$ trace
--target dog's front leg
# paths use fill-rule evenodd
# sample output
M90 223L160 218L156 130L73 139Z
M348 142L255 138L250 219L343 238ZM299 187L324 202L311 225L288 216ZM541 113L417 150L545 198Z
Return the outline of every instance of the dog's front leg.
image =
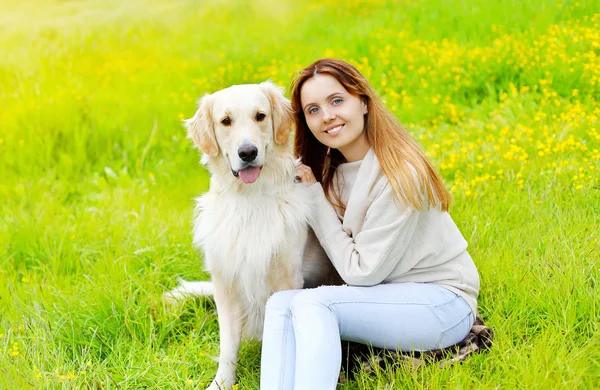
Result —
M242 321L238 306L234 299L234 294L228 290L224 283L213 275L213 282L215 287L214 296L217 308L220 336L220 353L217 373L215 379L207 390L228 390L235 384L236 376L236 369L242 334Z

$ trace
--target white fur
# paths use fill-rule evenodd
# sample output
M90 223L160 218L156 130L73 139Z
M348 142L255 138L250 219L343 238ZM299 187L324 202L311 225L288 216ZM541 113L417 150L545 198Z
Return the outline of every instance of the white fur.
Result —
M196 296L214 296L214 283L207 281L186 281L181 278L178 278L179 286L163 295L166 302L171 306L175 306L188 298Z
M211 273L212 282L192 282L180 281L180 286L164 295L169 302L181 300L190 295L214 295L219 319L221 349L217 374L209 389L229 389L235 382L235 374L241 336L261 339L265 307L268 297L278 290L303 288L302 259L311 204L307 188L295 182L296 164L287 139L291 119L289 103L284 97L281 89L268 82L257 85L234 86L204 97L195 116L187 122L189 135L204 153L203 159L211 173L210 190L198 198L193 233L193 244L203 252L205 268ZM238 170L243 163L238 157L236 152L240 145L250 142L258 148L257 163L263 165L260 175L254 184L245 184L232 174L232 170ZM220 121L224 114L232 118L232 126L223 126ZM268 114L263 121L256 121L257 110Z

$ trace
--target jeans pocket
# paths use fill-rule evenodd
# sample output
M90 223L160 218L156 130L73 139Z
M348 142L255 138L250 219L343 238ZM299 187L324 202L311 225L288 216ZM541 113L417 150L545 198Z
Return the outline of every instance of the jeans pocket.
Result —
M439 343L440 348L446 348L456 344L464 340L464 339L468 334L472 326L472 315L470 310L460 321L446 329L441 332Z

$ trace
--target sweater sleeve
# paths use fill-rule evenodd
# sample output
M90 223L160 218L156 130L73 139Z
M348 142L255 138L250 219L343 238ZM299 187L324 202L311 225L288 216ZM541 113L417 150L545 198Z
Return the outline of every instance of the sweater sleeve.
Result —
M333 207L326 198L322 187L319 182L310 187L316 203L315 212L311 221L311 225L320 243L343 280L349 285L370 286L381 283L396 267L407 248L417 226L420 213L410 207L400 210L394 201L394 195L391 187L388 183L367 210L361 231L353 237L345 231Z

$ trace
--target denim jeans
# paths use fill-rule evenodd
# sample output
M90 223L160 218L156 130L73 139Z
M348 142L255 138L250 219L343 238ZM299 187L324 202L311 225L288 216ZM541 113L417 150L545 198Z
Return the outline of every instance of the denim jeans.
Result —
M475 316L467 302L457 294L435 284L427 283L393 283L366 287L344 286L325 286L314 289L281 291L274 294L267 302L263 337L260 386L261 390L327 390L336 388L341 366L341 340L355 341L393 350L420 351L447 347L462 341L471 329Z

